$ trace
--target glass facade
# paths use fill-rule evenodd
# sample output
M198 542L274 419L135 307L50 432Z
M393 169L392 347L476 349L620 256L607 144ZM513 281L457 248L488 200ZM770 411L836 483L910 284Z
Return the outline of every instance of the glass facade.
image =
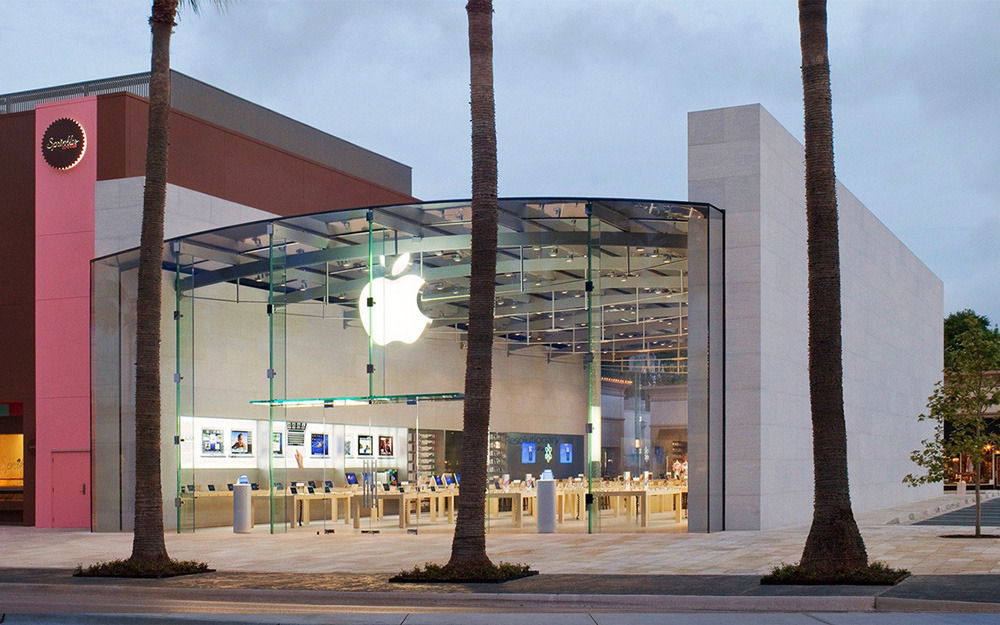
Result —
M231 484L251 482L254 521L263 531L284 532L299 528L415 531L445 527L454 517L455 484L461 479L460 453L471 235L469 202L455 201L347 210L238 225L169 241L164 246L163 369L164 491L177 491L171 519L179 532L232 524ZM496 279L494 378L488 472L491 480L486 522L491 529L533 525L535 481L548 471L559 481L560 531L703 530L721 529L723 332L722 213L710 205L634 200L538 198L501 200ZM96 526L100 529L130 529L130 421L133 415L135 249L92 262Z

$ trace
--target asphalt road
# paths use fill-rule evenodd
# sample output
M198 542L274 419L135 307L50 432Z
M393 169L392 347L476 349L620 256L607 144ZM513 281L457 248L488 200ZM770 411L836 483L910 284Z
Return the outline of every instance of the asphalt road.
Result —
M161 624L206 625L279 623L283 625L311 625L326 624L349 625L534 625L541 623L548 625L855 625L994 625L1000 622L1000 616L981 614L915 613L839 613L819 612L797 613L780 612L760 613L587 613L540 615L536 613L495 614L479 613L449 614L436 613L378 614L368 613L312 615L282 614L241 617L198 615L182 615L174 616L152 615L111 616L105 615L8 615L2 625L114 625Z

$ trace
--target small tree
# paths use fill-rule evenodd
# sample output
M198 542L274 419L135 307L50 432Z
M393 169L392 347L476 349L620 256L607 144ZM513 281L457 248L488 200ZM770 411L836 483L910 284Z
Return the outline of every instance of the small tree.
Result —
M976 328L989 331L990 327L990 319L984 315L978 315L972 308L950 313L944 320L944 367L949 367L954 354L959 352L958 337L968 330Z
M996 434L991 432L988 414L991 408L1000 404L1000 336L996 329L990 330L976 322L977 318L969 315L965 321L965 329L954 337L946 352L946 364L943 381L938 383L928 403L928 412L919 416L918 421L935 421L934 438L922 440L922 448L911 453L911 460L927 471L921 475L908 474L903 482L913 485L941 482L946 478L948 462L955 457L970 459L974 465L975 507L975 536L981 536L981 469L983 462L990 458L996 445Z

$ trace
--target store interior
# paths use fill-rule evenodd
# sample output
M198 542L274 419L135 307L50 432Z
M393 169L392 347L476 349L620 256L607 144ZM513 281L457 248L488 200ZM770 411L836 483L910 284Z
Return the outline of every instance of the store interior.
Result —
M461 471L462 415L471 239L469 202L444 202L334 212L239 225L168 241L164 246L163 369L163 477L168 524L179 532L233 530L232 487L244 481L251 485L254 531L451 532ZM713 374L707 355L711 336L721 326L721 213L710 206L670 202L544 198L501 200L496 287L493 403L489 441L487 528L491 531L535 531L537 480L545 476L558 481L558 532L687 531L689 495L707 471L702 423L708 421ZM134 392L130 362L134 362L136 250L94 260L92 266L94 405L94 519L98 531L129 531Z

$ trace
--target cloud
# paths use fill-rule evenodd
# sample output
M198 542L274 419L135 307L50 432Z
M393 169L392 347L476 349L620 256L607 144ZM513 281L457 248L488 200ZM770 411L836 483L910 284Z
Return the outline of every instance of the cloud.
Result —
M613 1L496 2L495 61L501 195L582 194L680 199L686 198L686 113L692 110L759 102L801 140L802 116L798 24L794 3ZM1000 195L995 179L1000 167L1000 125L997 95L999 2L933 1L910 3L883 0L830 3L829 14L837 172L841 180L946 282L947 308L973 307L1000 321L993 246ZM207 4L200 15L183 14L172 43L176 69L414 167L414 193L426 199L468 196L470 175L467 23L462 1L243 1L220 14ZM97 2L4 0L3 36L8 54L0 72L4 92L146 70L149 62L148 2L109 0ZM68 38L55 24L74 24L77 37Z

